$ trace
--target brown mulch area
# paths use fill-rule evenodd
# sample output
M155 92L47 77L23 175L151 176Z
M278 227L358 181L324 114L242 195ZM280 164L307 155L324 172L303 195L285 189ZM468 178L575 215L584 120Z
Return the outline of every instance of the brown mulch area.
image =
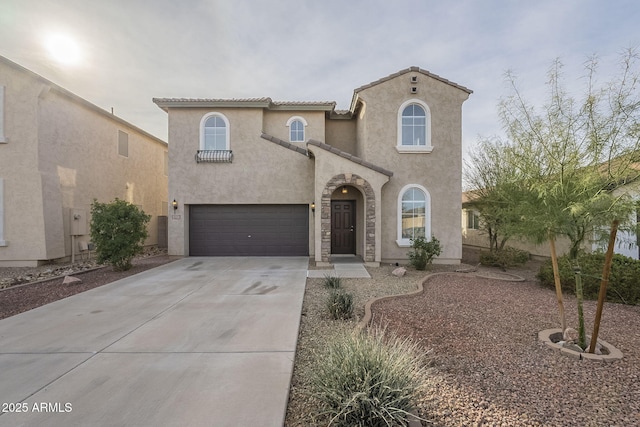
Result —
M132 268L127 271L115 271L109 266L86 272L78 272L72 275L80 279L82 283L62 284L64 278L60 278L8 288L0 291L0 320L32 309L112 282L162 265L178 259L177 257L165 255L135 259Z

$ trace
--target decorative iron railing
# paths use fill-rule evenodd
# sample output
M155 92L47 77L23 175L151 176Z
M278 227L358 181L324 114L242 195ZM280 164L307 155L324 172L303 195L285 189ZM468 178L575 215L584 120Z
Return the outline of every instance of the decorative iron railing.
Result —
M195 157L197 163L231 163L233 159L233 154L232 150L198 150Z

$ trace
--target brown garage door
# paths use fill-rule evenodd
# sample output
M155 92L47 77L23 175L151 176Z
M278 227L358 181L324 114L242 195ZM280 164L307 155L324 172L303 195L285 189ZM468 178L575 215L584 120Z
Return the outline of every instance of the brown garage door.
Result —
M189 211L189 243L191 256L308 256L309 238L308 205L191 205Z

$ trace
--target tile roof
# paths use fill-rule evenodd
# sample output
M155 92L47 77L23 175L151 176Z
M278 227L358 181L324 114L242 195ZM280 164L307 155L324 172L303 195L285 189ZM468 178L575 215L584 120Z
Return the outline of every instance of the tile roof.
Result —
M324 150L328 151L353 162L388 176L390 177L393 176L393 172L380 167L351 154L338 149L330 145L314 140L309 140L308 144L318 147Z
M421 68L416 66L413 66L406 69L397 72L360 87L354 90L354 93L357 93L363 90L379 84L397 77L410 72L417 72L435 79L459 89L470 94L474 92L472 90L453 82L446 79Z
M153 102L166 111L167 108L173 108L216 107L223 107L240 108L244 107L265 108L277 110L287 110L291 109L304 110L309 110L332 111L335 107L336 103L327 101L274 101L268 97L260 98L231 98L227 99L217 98L153 98Z
M264 139L274 143L307 156L310 155L306 149L299 146L283 140L270 135L263 132L260 137Z

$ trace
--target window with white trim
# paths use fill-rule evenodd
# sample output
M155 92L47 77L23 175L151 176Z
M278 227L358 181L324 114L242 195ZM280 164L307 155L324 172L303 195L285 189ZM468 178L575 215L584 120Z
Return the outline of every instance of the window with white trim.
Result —
M209 113L202 118L201 125L200 150L229 150L229 123L227 118L223 115L219 113Z
M479 230L479 213L476 211L471 209L467 209L469 210L466 210L467 220L467 229L478 230Z
M289 118L286 125L289 127L289 142L305 142L305 130L307 123L305 119L301 117L296 116Z
M6 143L7 139L5 135L4 121L5 99L5 86L0 86L0 143Z
M405 102L401 105L398 111L398 125L397 150L400 152L432 152L431 139L431 117L430 110L427 104L420 100L413 99Z
M398 237L397 244L400 246L411 246L411 240L421 237L430 240L431 236L430 217L430 193L423 187L416 184L411 184L406 186L400 191L398 199Z

